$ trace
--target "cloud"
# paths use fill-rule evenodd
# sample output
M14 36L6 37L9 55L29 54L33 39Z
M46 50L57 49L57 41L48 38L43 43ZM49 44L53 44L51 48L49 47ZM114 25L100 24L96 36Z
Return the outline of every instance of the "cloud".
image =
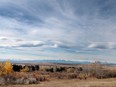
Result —
M45 44L43 43L45 42L39 41L28 41L20 39L14 38L4 37L0 37L0 41L3 43L0 43L0 47L3 48L11 48L24 47L39 47Z
M17 49L17 53L16 55L22 51L25 53L23 50L27 50L28 55L30 54L29 50L30 51L35 55L32 56L34 56L40 53L44 50L45 53L42 53L46 56L47 52L52 59L52 55L55 55L55 57L58 57L62 52L67 54L62 55L62 58L68 57L64 55L67 55L72 54L75 59L78 59L79 55L83 54L83 57L87 58L92 56L92 58L94 53L95 59L101 55L107 55L111 53L112 53L112 57L111 59L115 58L116 38L116 28L116 5L116 1L112 0L96 0L98 1L92 0L88 1L74 0L69 1L65 0L40 0L36 1L28 0L19 1L19 0L14 1L10 0L3 0L5 1L0 1L0 46L2 51L7 50L6 55L10 52L8 51L13 51L14 53L13 49ZM102 51L102 54L99 53Z
M19 45L16 47L40 47L44 45L45 44L41 41L22 41L19 43L20 42L16 43Z
M93 43L88 46L88 48L92 48L101 49L115 49L116 47L116 43L108 42L100 42L96 43Z

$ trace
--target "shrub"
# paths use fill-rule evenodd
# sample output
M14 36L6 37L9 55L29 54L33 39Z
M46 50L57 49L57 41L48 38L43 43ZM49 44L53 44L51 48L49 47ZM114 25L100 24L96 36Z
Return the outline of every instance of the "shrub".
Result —
M104 70L103 69L102 73L96 74L96 78L100 79L105 78L115 78L116 76L116 71Z
M68 76L68 79L76 79L77 78L77 74L73 73L69 74L68 74L67 78Z
M3 64L4 63L0 62L0 77L3 73Z
M28 72L29 70L30 69L26 66L25 68L21 69L21 72Z
M73 68L68 68L66 71L69 73L74 73L75 71L75 69Z
M80 80L83 79L87 79L88 78L88 74L86 73L80 73L78 76L78 77Z

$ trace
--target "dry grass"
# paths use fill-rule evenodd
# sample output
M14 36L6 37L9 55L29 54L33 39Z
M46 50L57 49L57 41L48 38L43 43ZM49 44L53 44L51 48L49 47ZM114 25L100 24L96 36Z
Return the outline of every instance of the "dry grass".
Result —
M5 80L3 81L7 84L1 85L1 87L116 87L116 68L114 67L107 66L99 64L91 64L89 65L78 66L72 67L70 66L66 67L58 65L59 66L46 66L40 67L40 69L39 71L27 72L13 72L13 74L11 75L7 75L3 76L1 75ZM14 84L13 86L14 82L16 82L18 81L19 83L15 83L15 86ZM13 79L10 77L16 78L13 80L11 80ZM7 77L5 76L11 76L9 77L5 78ZM1 81L0 79L1 83L3 83L2 80ZM7 79L9 80L7 82L6 78ZM14 81L13 83L12 85L12 81L13 81ZM23 77L23 81L22 79ZM8 83L9 81L9 85ZM27 83L28 81L28 85ZM30 83L31 81L31 85ZM9 68L8 69L9 71ZM35 84L36 83L38 84Z
M106 79L101 79L99 80L94 78L92 79L93 78L86 80L80 80L76 79L70 80L55 80L57 79L53 80L53 79L50 81L41 82L40 84L26 85L16 85L2 86L3 87L116 87L116 78Z

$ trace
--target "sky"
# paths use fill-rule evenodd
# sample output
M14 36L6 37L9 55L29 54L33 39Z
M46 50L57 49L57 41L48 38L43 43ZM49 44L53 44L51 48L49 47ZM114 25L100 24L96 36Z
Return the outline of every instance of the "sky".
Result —
M97 61L112 62L116 62L116 0L0 0L0 60L4 59L23 60L61 60L82 61Z

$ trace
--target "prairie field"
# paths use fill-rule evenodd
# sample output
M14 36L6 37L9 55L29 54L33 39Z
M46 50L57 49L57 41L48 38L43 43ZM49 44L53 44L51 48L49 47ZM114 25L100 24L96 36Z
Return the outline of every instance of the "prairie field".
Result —
M116 78L103 79L99 79L91 78L92 79L82 80L75 79L69 80L54 80L42 82L38 84L26 85L14 85L0 86L3 87L116 87Z
M35 65L36 64L31 64L31 66L26 64L25 65L24 67L20 69L21 65L15 65L11 64L9 61L5 63L1 63L1 68L0 83L0 87L116 87L116 67L114 66L108 65L104 65L99 63L95 63L86 65L72 65L52 64L47 65L45 64L43 65L39 64L39 66Z

